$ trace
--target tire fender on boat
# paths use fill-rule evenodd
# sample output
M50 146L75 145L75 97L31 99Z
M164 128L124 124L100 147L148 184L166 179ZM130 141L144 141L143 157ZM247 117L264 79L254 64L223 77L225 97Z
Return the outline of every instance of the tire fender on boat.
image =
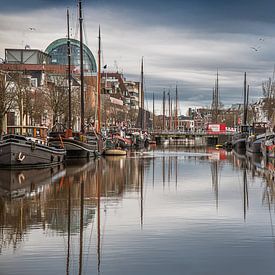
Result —
M31 150L34 150L36 146L35 142L32 141L31 144Z
M19 152L17 159L20 163L21 162L25 159L26 156L21 152Z

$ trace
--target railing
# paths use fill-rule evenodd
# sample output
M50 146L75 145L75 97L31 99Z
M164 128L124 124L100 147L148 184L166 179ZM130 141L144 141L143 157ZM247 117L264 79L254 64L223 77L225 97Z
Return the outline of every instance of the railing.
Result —
M154 131L149 133L152 135L188 135L195 135L199 136L212 135L234 135L235 133L231 131L223 131L215 132L206 130L192 131L172 131L163 130L159 131Z

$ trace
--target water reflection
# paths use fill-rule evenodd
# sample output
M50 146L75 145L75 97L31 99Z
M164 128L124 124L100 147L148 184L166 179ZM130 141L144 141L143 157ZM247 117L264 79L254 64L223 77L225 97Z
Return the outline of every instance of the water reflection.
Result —
M186 274L192 274L192 269L197 270L195 262L212 261L207 257L209 249L219 258L219 251L214 249L213 242L218 247L222 247L226 238L230 252L224 256L232 260L237 242L244 243L244 255L251 246L260 235L253 239L255 226L264 237L260 241L266 242L266 232L262 226L266 223L261 219L268 213L268 222L271 227L271 238L274 243L273 223L275 190L274 185L274 162L267 163L260 157L237 154L219 150L209 149L202 151L184 153L178 150L158 150L130 155L130 157L109 157L90 162L78 163L70 163L66 166L32 171L0 171L1 196L0 201L0 255L6 260L0 261L2 268L12 274L19 274L20 269L8 264L16 259L9 254L10 249L23 257L20 267L26 270L25 274L36 274L35 269L27 269L28 260L33 260L33 265L37 267L44 248L49 245L56 258L54 267L47 267L59 274L78 274L93 273L116 274L127 273L123 262L119 262L118 258L125 258L130 267L136 267L130 274L168 274L163 264L173 267L173 260L179 268L186 264ZM36 252L30 255L25 251L30 242ZM195 272L193 274L214 274L209 266L205 273ZM219 270L216 274L222 274L223 267L213 261ZM182 262L188 255L192 264ZM260 192L262 206L256 203ZM40 274L47 273L41 266ZM247 235L251 238L251 243L247 243ZM236 189L238 179L241 189ZM40 243L34 237L38 234ZM248 224L245 229L242 224ZM38 247L33 243L39 243Z

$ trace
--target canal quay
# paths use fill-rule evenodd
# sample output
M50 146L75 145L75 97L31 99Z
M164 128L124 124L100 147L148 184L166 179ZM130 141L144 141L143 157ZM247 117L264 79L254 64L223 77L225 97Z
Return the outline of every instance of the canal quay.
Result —
M267 163L260 157L242 155L216 148L190 149L181 146L151 147L149 150L128 152L127 156L108 156L89 161L72 161L60 166L35 170L0 170L1 195L0 202L0 274L10 275L23 274L102 274L106 275L127 274L241 274L274 274L275 267L274 204L274 163Z

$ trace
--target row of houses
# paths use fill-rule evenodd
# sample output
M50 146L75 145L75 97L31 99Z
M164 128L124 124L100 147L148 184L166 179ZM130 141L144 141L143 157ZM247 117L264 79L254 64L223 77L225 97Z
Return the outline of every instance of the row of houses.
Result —
M68 41L64 38L62 41L54 42L47 48L49 52L32 49L5 49L5 60L0 64L2 87L2 95L4 95L3 90L8 89L6 94L14 93L12 104L2 111L6 114L3 118L3 131L9 125L28 125L32 124L39 125L44 125L50 128L57 122L66 124L68 120L68 67L66 63L66 51L60 51ZM101 72L101 119L105 125L115 125L122 122L135 125L137 118L140 105L140 82L127 80L121 72ZM97 79L96 66L91 52L87 50L85 59L86 61L84 76L85 88L85 115L87 123L95 123L97 118L96 116L97 100ZM80 94L79 90L80 84L80 75L78 61L75 57L75 63L71 67L72 104L73 122L73 130L79 130L80 124L79 114L80 98ZM75 41L74 46L79 48L79 42ZM4 102L4 98L0 98Z

